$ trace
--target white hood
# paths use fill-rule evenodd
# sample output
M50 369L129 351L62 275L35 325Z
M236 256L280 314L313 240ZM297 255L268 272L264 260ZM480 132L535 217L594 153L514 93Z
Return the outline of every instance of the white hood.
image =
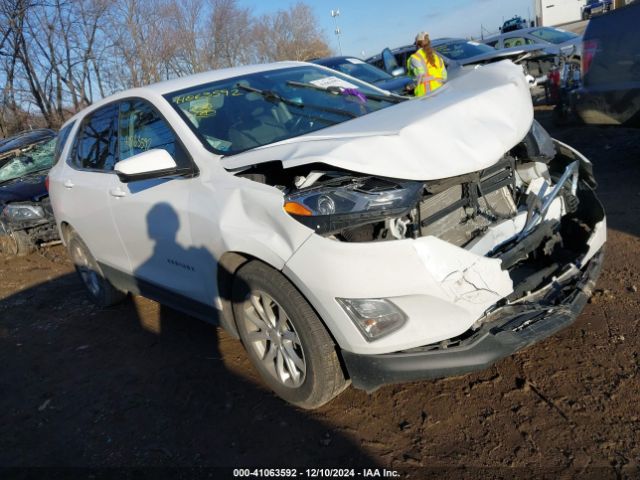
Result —
M374 175L411 180L429 180L445 178L480 170L491 166L525 137L533 122L533 110L530 92L521 68L508 60L472 69L462 73L431 95L408 101L384 109L319 131L258 148L222 159L223 166L229 170L271 161L281 161L285 168L314 163L322 163L343 169Z

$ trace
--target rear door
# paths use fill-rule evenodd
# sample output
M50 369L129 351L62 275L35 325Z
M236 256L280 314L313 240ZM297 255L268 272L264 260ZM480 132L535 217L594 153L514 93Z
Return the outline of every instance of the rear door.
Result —
M94 257L101 263L123 270L129 269L129 261L116 230L109 207L110 193L117 187L118 179L113 170L116 160L117 104L110 104L89 114L79 127L70 153L59 177L61 185L56 190L56 203L63 208L61 217L67 220L89 248Z

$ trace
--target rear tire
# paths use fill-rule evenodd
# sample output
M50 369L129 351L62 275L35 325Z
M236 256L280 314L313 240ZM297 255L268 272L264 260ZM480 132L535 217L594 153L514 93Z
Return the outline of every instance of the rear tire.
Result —
M233 290L233 309L238 332L252 363L266 384L280 397L292 404L305 409L315 409L327 403L345 389L349 383L344 376L333 340L312 307L290 281L279 272L259 261L251 261L240 268L234 279Z
M120 302L126 297L126 293L115 288L105 277L95 259L86 245L76 233L72 232L68 239L67 246L69 254L74 264L76 271L83 283L91 300L97 305L101 307L108 307Z

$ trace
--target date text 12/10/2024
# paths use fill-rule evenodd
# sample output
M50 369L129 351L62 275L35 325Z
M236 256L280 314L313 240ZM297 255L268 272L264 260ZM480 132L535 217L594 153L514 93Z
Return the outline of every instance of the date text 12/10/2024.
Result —
M308 468L304 469L288 468L264 468L252 469L249 468L245 469L233 469L233 478L339 478L389 478L400 477L400 473L394 470L390 470L382 468L366 468L358 469L348 468L344 469L336 468Z

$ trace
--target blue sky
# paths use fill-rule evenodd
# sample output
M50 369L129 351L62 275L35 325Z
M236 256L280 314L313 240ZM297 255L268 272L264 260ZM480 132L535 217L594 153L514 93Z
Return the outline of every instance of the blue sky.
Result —
M395 47L412 43L416 33L423 30L429 31L431 38L446 36L480 37L481 25L490 32L496 32L503 20L517 14L525 18L534 17L533 0L419 0L415 1L397 0L305 0L312 8L334 51L338 53L338 44L330 11L339 9L341 15L336 19L341 31L340 39L343 54L365 57L378 53L385 47ZM250 8L257 15L287 8L297 0L239 0L239 4Z

